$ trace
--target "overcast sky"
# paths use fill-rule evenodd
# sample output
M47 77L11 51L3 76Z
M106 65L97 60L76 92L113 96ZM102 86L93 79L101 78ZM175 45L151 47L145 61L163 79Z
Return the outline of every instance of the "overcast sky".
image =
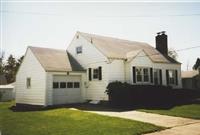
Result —
M73 37L76 31L91 33L136 41L146 42L155 47L155 39L156 33L163 30L167 32L168 38L168 47L177 50L196 46L200 46L200 3L124 3L116 3L112 2L108 3L70 3L58 2L60 3L52 2L31 2L4 2L1 5L1 45L7 56L12 53L17 57L24 55L27 46L36 46L53 48L66 49ZM182 51L178 51L178 59L182 64L182 69L186 71L188 62L190 70L197 58L200 57L200 48L195 49L193 49Z

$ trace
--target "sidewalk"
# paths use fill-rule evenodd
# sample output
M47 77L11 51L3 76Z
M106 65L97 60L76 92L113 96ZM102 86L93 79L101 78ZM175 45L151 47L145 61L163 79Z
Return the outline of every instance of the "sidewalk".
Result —
M145 135L200 135L200 120L196 120L187 118L178 117L163 115L150 113L135 111L117 112L96 111L86 111L89 112L94 113L102 115L110 116L114 117L118 117L128 119L140 121L153 124L159 126L170 128L159 132L150 133Z

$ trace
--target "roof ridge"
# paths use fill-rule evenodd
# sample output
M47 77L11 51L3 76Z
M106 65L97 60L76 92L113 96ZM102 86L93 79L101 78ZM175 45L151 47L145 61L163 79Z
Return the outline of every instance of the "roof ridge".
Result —
M149 45L148 43L144 42L136 41L125 39L114 37L110 36L106 36L95 34L87 33L78 31L76 32L80 34L83 35L81 34L86 35L90 35L96 37L108 38L109 39L110 38L111 39L124 41L129 42L140 43L144 44Z
M45 49L51 50L62 51L67 51L65 49L61 49L51 48L43 47L33 46L29 46L27 47L31 49L32 48Z

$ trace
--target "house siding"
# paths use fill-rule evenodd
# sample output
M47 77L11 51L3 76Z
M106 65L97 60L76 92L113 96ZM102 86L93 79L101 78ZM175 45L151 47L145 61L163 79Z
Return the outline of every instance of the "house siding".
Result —
M107 100L108 98L105 92L106 88L106 87L108 84L108 63L107 65L108 60L97 48L83 37L80 35L79 34L79 38L76 38L78 33L77 33L74 38L73 40L67 49L70 53L83 67L83 68L87 70L85 81L85 89L86 87L85 95L85 99L92 100ZM89 81L88 76L88 68L98 68L100 65L102 68L102 80L93 80ZM76 54L76 47L79 47L77 46L82 46L82 53L80 54Z
M28 48L23 61L16 76L16 81L15 85L16 93L16 103L28 104L37 105L46 105L45 99L46 81L46 73L45 71L34 55L29 48ZM26 80L29 76L31 79L31 86L30 88L26 88Z
M138 67L152 67L154 69L161 69L162 71L162 83L163 85L167 85L166 78L166 70L171 70L169 69L176 70L177 70L178 80L178 85L175 85L172 87L176 88L180 88L182 87L181 76L181 66L180 64L176 64L160 63L156 63L152 62L150 58L147 56L145 56L145 54L142 50L135 58L130 61L125 63L125 78L126 82L131 83L133 83L132 70L132 68L133 66Z

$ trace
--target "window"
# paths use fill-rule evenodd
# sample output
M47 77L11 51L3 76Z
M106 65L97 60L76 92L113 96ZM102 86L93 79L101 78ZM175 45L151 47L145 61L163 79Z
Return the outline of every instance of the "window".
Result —
M31 78L27 78L26 80L26 84L27 88L30 88L31 86Z
M66 82L60 82L60 88L66 88Z
M143 71L144 82L149 82L149 72L148 68L144 68Z
M93 79L98 79L99 77L99 72L98 68L94 69L93 70Z
M136 77L137 75L136 79L137 77L137 82L142 82L142 69L141 68L137 68L136 71Z
M175 76L175 70L169 70L168 74L169 72L169 84L173 84L171 85L175 84L175 79L176 81Z
M76 47L76 53L78 54L82 53L82 46L78 46L80 47Z
M150 75L149 70L150 68L137 67L136 70L136 81L139 82L150 82Z
M53 86L54 90L55 88L59 88L59 83L57 82L53 82Z
M160 69L154 69L154 83L155 85L159 85L160 83Z
M68 82L67 84L67 88L73 88L73 82Z
M74 82L74 88L80 88L80 83L78 82Z

